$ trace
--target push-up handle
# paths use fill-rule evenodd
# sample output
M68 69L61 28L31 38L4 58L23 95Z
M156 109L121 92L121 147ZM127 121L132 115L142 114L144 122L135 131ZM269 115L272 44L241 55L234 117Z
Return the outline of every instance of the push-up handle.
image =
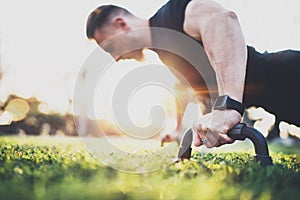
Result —
M244 140L247 138L251 140L254 145L255 153L256 154L254 157L256 162L260 162L263 167L267 166L272 165L272 160L270 156L269 157L269 152L267 142L264 136L257 130L253 128L247 127L245 124L241 123L239 124L238 124L227 133L230 138L234 140ZM180 147L178 153L178 159L190 159L192 150L191 146L192 144L193 137L193 133L192 129L188 129L185 133L182 139Z

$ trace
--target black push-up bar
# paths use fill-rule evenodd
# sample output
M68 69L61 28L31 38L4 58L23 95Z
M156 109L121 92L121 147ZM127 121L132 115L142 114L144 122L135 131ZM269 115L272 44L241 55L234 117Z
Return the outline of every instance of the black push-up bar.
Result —
M245 124L241 123L239 124L238 124L227 133L230 138L234 140L246 140L244 139L248 138L251 140L254 145L255 153L256 154L254 157L256 162L260 162L263 167L267 166L272 165L272 160L270 156L269 157L269 152L267 142L264 136L257 130L253 128L247 127ZM178 159L182 160L185 159L190 159L192 150L191 146L192 144L193 133L192 129L188 129L183 136L179 150L178 155Z

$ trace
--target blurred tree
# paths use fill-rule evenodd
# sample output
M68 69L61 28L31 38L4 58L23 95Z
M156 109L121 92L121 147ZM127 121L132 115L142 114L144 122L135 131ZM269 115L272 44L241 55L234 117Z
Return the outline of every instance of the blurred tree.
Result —
M71 114L67 114L63 115L59 113L51 113L47 114L43 113L38 109L41 103L39 100L34 97L27 99L22 98L15 95L10 95L4 104L1 108L1 112L10 112L12 116L12 122L4 125L0 125L0 134L17 134L21 132L24 132L29 135L40 135L44 130L43 134L45 134L45 127L49 127L47 134L51 135L55 135L58 131L64 133L64 134L73 136L77 134L73 120L73 116ZM21 109L23 109L20 102L24 102L28 105L28 109L26 113ZM26 115L21 118L15 116L21 116L20 112L21 113Z
M2 58L2 41L1 32L1 28L0 31L0 85L2 81L1 81L3 77L3 73ZM0 107L3 103L0 99Z
M2 79L2 42L1 31L0 33L0 83Z

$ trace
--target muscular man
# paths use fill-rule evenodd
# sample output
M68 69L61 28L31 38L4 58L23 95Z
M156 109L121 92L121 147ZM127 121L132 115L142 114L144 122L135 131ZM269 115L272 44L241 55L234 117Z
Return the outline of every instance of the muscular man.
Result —
M276 115L276 124L283 120L300 126L300 95L297 88L300 84L300 52L290 50L274 53L268 53L260 54L252 47L246 45L237 16L234 12L225 9L217 3L211 0L170 0L163 6L149 19L140 19L123 8L112 5L100 6L90 14L87 24L87 35L89 39L93 39L105 50L113 56L116 60L132 58L140 61L143 57L142 47L136 50L135 46L151 47L153 43L159 42L161 38L168 40L164 35L153 34L151 27L158 27L170 29L184 34L196 41L203 46L215 75L218 85L218 102L214 109L199 120L195 128L194 142L196 146L201 145L203 140L208 141L205 146L209 147L220 146L225 143L229 143L233 141L227 136L226 132L242 120L243 108L254 105L263 107L268 111ZM177 55L154 48L161 60L168 66L177 70L187 78L195 88L205 88L202 78L195 73L193 66ZM121 33L127 33L114 40L106 40ZM144 31L138 32L131 31L140 28ZM225 106L219 105L225 102Z

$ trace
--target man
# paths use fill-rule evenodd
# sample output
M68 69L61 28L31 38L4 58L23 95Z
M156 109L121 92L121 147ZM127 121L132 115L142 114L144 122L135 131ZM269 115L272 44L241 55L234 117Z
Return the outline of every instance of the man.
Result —
M152 43L159 42L161 38L169 38L151 32L151 27L158 27L170 29L184 34L196 41L203 46L215 74L218 85L218 97L213 110L202 117L194 128L194 142L197 147L204 143L208 147L217 147L223 144L233 142L225 133L241 121L244 108L252 105L264 107L268 111L275 114L277 118L276 124L283 120L300 126L300 107L299 103L300 95L296 88L300 83L300 52L288 50L272 54L267 53L263 54L257 53L255 49L246 45L236 14L225 9L216 2L209 0L170 0L148 20L138 18L123 8L111 5L101 6L90 14L87 24L87 35L89 39L93 39L117 60L131 58L141 61L143 57L142 48L133 48L137 46L151 47ZM166 65L179 71L186 76L195 88L203 87L203 79L193 73L193 67L179 56L158 49L154 49L158 54L160 58ZM108 39L124 32L121 38L113 40ZM131 31L140 28L144 31L138 32ZM134 49L136 49L127 53L126 49Z

